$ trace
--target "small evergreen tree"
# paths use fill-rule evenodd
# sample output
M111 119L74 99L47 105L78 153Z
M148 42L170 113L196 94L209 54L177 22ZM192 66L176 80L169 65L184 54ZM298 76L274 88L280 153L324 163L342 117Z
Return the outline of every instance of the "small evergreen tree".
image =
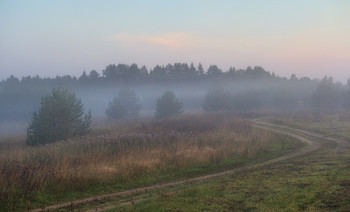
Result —
M91 123L91 111L85 114L83 105L80 99L77 99L76 95L72 92L70 92L66 89L62 88L53 89L50 94L42 97L39 111L33 113L32 119L27 129L27 138L26 143L33 146L35 145L51 143L60 140L68 139L69 138L86 134L89 130Z
M106 113L109 118L113 119L130 118L136 117L139 115L140 107L141 109L141 104L139 103L139 99L136 95L134 91L126 89L122 89L118 94L119 95L112 100L109 104L106 110Z
M167 91L159 98L158 98L156 106L156 110L155 117L158 118L168 117L169 116L179 114L183 112L183 104L181 100L177 98L176 98L175 94L171 91Z

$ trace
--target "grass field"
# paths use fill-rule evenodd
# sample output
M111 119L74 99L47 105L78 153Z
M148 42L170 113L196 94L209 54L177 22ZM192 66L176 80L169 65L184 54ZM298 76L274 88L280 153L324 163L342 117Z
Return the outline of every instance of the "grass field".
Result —
M304 136L318 141L322 145L321 149L310 154L273 164L263 167L207 180L177 190L171 193L165 193L157 197L120 207L107 210L108 211L220 211L350 211L350 148L336 149L336 144L332 141L304 135ZM270 122L296 127L300 129L307 129L330 136L341 138L348 138L350 119L346 119L345 114L307 114L302 113L268 118ZM302 134L296 131L295 134Z
M180 189L172 193L161 195L159 197L142 201L131 205L109 210L110 211L202 211L305 211L350 211L350 150L339 153L329 152L325 150L316 154L305 157L283 162L266 167L203 181L185 188Z
M251 122L228 114L189 114L181 116L158 120L148 119L129 120L120 122L111 122L97 126L87 136L43 146L35 147L24 146L24 137L1 138L0 147L0 207L3 211L26 210L67 201L149 185L185 179L265 161L288 153L303 147L301 143L292 138L280 135L264 130L253 128Z

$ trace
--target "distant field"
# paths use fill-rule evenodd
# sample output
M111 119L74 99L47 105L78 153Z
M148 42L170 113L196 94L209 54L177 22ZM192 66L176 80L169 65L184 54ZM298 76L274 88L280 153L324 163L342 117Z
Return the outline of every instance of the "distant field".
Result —
M41 207L59 202L71 201L75 199L134 188L149 185L180 180L243 166L260 162L286 154L302 147L301 143L292 138L252 127L252 122L227 114L190 114L159 120L148 118L117 122L100 123L85 137L38 147L29 147L24 145L24 137L1 138L0 147L0 208L7 210L24 210Z
M266 118L264 119L276 124L288 125L296 128L309 130L314 132L321 133L327 136L331 136L348 140L350 141L350 112L337 112L339 113L333 112L334 113L326 112L308 112L291 114L287 114Z

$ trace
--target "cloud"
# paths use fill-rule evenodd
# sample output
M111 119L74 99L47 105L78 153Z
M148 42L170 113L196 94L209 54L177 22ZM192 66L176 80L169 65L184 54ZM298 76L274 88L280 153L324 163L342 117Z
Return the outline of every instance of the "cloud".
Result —
M123 45L130 46L137 46L141 44L146 45L154 45L175 49L189 47L193 47L194 45L195 40L194 35L188 32L173 32L173 33L151 34L143 34L125 33L121 33L114 35L111 39L115 41L122 42Z

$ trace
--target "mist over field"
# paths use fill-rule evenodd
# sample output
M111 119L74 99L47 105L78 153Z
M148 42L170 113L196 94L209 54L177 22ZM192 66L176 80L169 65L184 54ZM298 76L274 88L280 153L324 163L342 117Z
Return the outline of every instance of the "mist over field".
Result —
M337 102L333 105L319 106L323 108L344 108L350 64L350 30L349 3L345 1L332 2L326 1L299 1L291 3L279 2L274 3L227 1L216 3L209 1L172 2L152 1L133 3L119 1L103 3L79 1L75 2L47 2L39 0L31 3L22 1L0 2L0 26L6 28L0 36L0 133L25 132L24 126L28 123L33 112L38 109L41 97L56 87L67 87L75 92L84 104L86 109L91 109L94 118L106 117L105 109L122 87L134 90L141 103L140 116L154 116L157 98L166 90L171 90L183 101L184 111L189 112L203 110L203 102L208 91L214 87L221 87L228 92L231 99L228 108L216 108L215 110L249 111L258 109L271 110L299 110L322 105L322 101L311 98L321 80L326 76L332 90L337 90L334 96L330 90L327 95L332 96L324 102ZM266 70L253 76L249 73L255 65ZM108 74L108 68L113 69L113 64L121 65L115 76ZM89 84L85 79L93 71L90 77L95 80ZM236 75L230 74L232 66L237 67ZM201 64L201 70L197 70L197 64ZM217 72L220 76L214 77Z
M200 63L197 67L183 63L176 63L165 66L157 66L149 71L144 67L140 68L135 64L129 65L125 64L109 65L100 73L93 70L89 73L84 72L78 77L68 75L54 78L26 77L19 79L12 76L0 82L0 110L2 126L0 130L1 134L25 133L25 125L29 123L32 113L38 110L42 96L50 92L52 88L65 87L74 92L82 102L86 111L91 110L93 119L107 119L106 110L109 104L118 94L122 90L127 89L133 91L140 102L140 117L153 117L156 111L156 101L166 91L173 91L183 104L183 108L186 113L206 111L221 111L244 112L262 111L269 112L273 111L288 112L307 110L336 111L349 107L349 86L336 82L330 77L325 77L321 79L312 79L305 77L297 78L294 74L289 78L280 77L259 67L236 70L232 68L228 71L223 71L215 65L210 66L207 70L203 70Z
M191 0L169 1L159 0L107 1L81 0L67 1L28 0L0 1L0 211L219 211L350 211L350 0L313 0L275 1Z

